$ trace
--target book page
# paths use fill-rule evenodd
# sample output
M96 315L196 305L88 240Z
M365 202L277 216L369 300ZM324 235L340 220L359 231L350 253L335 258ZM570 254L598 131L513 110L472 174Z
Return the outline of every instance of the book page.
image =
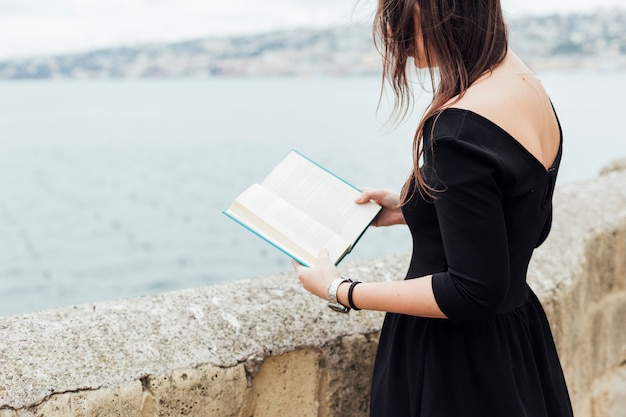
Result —
M351 244L330 229L312 219L306 214L296 209L291 205L260 185L254 184L238 197L230 209L236 216L240 222L244 222L247 227L255 229L256 233L277 245L284 251L294 255L297 259L311 265L318 256L320 248L324 247L328 249L332 261L336 262L346 251Z
M295 207L321 223L350 242L354 242L368 225L381 208L372 202L363 205L357 204L353 201L360 196L361 192L337 177L295 152L291 152L268 176L261 184Z

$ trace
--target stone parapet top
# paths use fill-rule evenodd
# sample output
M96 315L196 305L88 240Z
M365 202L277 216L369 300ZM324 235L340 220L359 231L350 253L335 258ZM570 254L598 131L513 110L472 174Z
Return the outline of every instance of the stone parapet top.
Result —
M208 364L220 367L231 367L243 362L252 374L264 358L304 347L315 347L347 335L376 333L380 328L383 314L374 312L354 312L344 315L331 312L323 302L304 291L292 272L229 283L135 298L67 307L23 315L0 318L0 408L18 409L38 404L57 393L93 390L139 380L148 375L161 375L176 369L186 369ZM579 275L587 241L599 232L616 229L626 223L626 171L615 170L595 179L558 188L554 199L555 217L551 236L537 251L530 268L529 282L541 298L568 285L571 277ZM341 269L348 275L366 281L402 279L409 261L409 253L376 259L342 264Z
M95 389L141 378L146 375L157 375L173 369L190 368L203 364L229 367L245 361L250 368L267 356L280 354L296 347L317 346L346 334L369 333L377 331L381 327L382 315L374 312L344 315L331 312L322 300L316 299L304 291L293 273L282 273L265 277L135 298L80 305L15 316L0 318L0 406L19 408L34 404L53 393ZM346 270L354 276L401 276L408 261L406 255L388 257L347 266Z

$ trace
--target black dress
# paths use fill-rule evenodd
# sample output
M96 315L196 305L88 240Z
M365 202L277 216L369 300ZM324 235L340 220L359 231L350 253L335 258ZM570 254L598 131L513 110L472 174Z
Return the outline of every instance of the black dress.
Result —
M436 118L431 118L425 126L423 175L427 182L442 191L429 198L416 191L402 211L413 236L413 253L406 279L433 274L433 290L437 303L450 320L424 318L388 313L383 326L373 374L370 410L373 417L572 417L570 400L548 322L538 299L526 284L527 269L533 250L545 240L550 229L552 214L552 196L561 155L561 145L553 166L548 170L508 133L489 120L471 111L459 109L446 109Z

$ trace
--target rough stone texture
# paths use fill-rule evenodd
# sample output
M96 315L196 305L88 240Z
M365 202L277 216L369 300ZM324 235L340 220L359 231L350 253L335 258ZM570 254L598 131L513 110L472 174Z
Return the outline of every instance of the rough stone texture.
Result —
M369 407L369 395L374 352L372 348L371 336L358 334L344 337L339 340L333 341L323 347L323 356L319 366L322 372L322 386L320 392L320 404L319 417L338 416L364 417L368 415Z
M134 381L119 387L107 388L90 391L81 391L73 393L54 394L46 401L34 408L32 412L35 417L60 416L93 417L126 416L129 417L142 417L140 413L140 406L142 395L142 387L140 381Z
M366 416L372 363L383 314L357 311L345 316L328 310L324 302L305 293L291 272L268 277L132 299L76 306L18 316L0 318L0 417L72 417L76 416L145 417L179 416L238 417L293 416L296 409L299 416ZM597 179L557 188L552 236L536 252L529 269L529 282L541 299L548 313L577 416L610 417L626 415L626 331L626 172L615 169ZM402 278L409 260L407 254L341 265L346 275L376 281Z
M244 417L269 417L297 415L303 417L317 417L318 413L319 367L319 352L312 349L303 349L287 353L277 357L270 357L265 360L253 381L252 394L253 408L254 412Z
M623 159L616 160L612 162L601 170L600 175L604 175L611 172L621 172L626 171L626 158L621 158Z
M339 315L329 310L323 301L314 299L304 291L292 272L256 279L131 299L75 306L23 315L0 318L0 407L22 408L31 406L54 393L97 389L139 379L146 375L164 375L174 369L189 369L205 363L221 367L232 367L255 355L261 358L286 352L298 346L318 346L325 341L339 338L349 329L350 333L370 333L380 328L382 314ZM402 275L407 255L391 257L361 265L348 266L347 271L353 275L363 271L374 276L377 269Z
M626 363L622 368L616 372L611 382L608 400L608 417L623 417L626 413Z
M247 382L243 365L227 368L221 368L210 365L205 365L194 369L176 370L169 374L156 377L148 377L143 379L144 393L141 410L142 417L163 416L176 416L205 417L209 416L238 417L244 407Z

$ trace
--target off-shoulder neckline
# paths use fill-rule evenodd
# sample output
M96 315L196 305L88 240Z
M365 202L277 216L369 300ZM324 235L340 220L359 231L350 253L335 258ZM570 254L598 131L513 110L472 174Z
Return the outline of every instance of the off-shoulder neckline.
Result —
M472 110L458 107L447 107L430 117L434 118L450 112L466 114L484 123L499 132L511 142L527 156L532 161L546 173L550 173L556 170L560 162L562 152L563 138L563 132L556 112L554 112L557 122L559 130L559 145L557 153L552 163L548 168L520 142L506 130L490 119Z

